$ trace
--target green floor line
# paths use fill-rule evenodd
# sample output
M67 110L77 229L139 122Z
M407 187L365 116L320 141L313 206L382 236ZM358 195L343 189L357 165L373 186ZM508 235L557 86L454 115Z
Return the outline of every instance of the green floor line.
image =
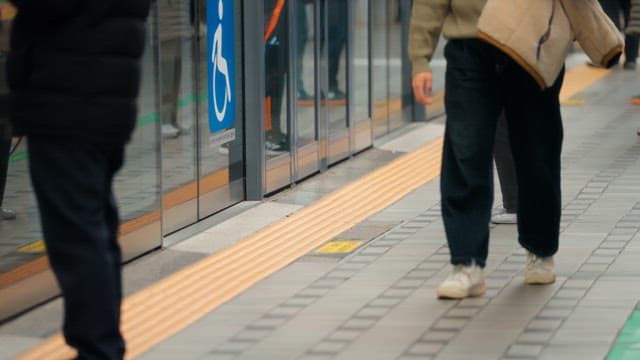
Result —
M209 94L205 93L199 96L191 95L178 99L177 104L179 109L195 102L201 103L207 100ZM152 123L157 123L160 119L160 114L157 112L141 115L137 120L136 127L140 127ZM9 164L11 164L24 160L28 158L27 150L22 150L17 152L10 156L9 160Z
M638 304L635 311L631 314L624 327L618 336L614 345L608 355L606 360L635 360L640 359L640 304Z

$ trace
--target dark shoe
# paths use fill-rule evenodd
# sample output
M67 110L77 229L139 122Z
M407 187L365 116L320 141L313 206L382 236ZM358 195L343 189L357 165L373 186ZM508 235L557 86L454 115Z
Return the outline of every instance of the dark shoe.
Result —
M16 215L14 211L4 208L0 208L0 220L12 220L16 218Z
M299 89L298 92L297 96L298 100L313 100L314 98L313 96L309 94L303 89Z
M636 63L634 62L625 62L623 66L623 69L627 70L631 70L632 71L636 70Z

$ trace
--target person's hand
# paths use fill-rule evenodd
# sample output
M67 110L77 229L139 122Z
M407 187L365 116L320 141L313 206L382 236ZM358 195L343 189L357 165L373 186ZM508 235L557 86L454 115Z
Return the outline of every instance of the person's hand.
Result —
M412 86L415 98L418 103L425 105L431 105L433 101L432 96L432 72L422 72L414 75L412 79Z

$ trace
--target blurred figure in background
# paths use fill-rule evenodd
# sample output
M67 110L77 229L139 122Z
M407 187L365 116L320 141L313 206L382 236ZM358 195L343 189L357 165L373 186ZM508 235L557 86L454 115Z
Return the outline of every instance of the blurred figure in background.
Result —
M603 9L611 19L618 29L624 32L630 26L631 0L599 0L600 3ZM625 47L624 51L625 57L623 68L627 70L635 70L639 46L639 39L637 36L631 35L627 31L627 35L625 38Z
M114 175L123 164L125 145L135 127L141 71L141 65L150 0L10 0L19 9L11 30L11 43L7 69L10 92L10 120L16 135L26 135L28 142L30 174L38 205L49 262L61 289L64 302L64 320L63 331L66 342L78 352L78 359L123 359L125 351L125 343L119 328L122 293L120 248L118 242L119 216L112 187Z
M163 138L177 138L185 129L178 123L178 101L180 93L183 67L183 49L184 39L191 36L192 26L195 20L195 7L183 0L158 0L158 8L160 19L158 28L160 41L162 102L161 108L162 114L162 122L161 131Z
M287 131L287 112L283 111L285 98L285 88L289 64L288 60L289 38L288 30L289 14L286 0L264 0L264 9L265 28L264 32L265 50L265 67L266 71L265 78L266 112L266 139L265 144L267 152L274 155L289 150L289 139Z

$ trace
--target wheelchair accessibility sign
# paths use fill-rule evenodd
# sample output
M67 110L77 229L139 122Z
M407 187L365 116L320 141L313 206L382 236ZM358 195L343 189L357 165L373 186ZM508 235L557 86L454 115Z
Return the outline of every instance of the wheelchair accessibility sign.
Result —
M235 104L234 83L235 77L234 66L235 60L234 17L233 0L207 0L207 13L208 75L209 124L211 133L233 127L235 120Z

